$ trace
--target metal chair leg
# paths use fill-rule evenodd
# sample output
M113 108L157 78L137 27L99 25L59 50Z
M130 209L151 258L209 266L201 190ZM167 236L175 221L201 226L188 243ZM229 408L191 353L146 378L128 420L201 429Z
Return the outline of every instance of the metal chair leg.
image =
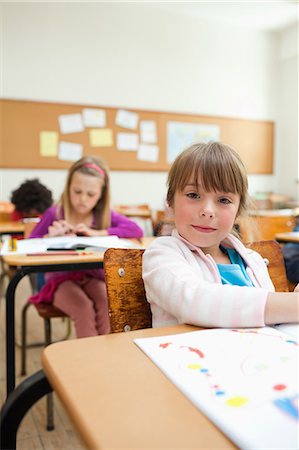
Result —
M54 430L55 426L54 425L54 410L53 393L49 393L47 396L47 430L50 431ZM45 345L47 346L51 344L52 340L51 320L48 318L44 318L45 334Z
M26 360L27 340L27 312L28 308L32 305L30 303L26 303L22 310L21 321L21 375L26 375Z

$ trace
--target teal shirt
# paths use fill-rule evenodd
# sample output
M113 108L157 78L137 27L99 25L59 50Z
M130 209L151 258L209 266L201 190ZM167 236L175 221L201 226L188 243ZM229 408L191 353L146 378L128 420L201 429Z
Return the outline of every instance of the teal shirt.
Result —
M222 284L236 285L241 286L249 286L253 287L253 284L248 275L246 271L246 267L244 261L236 250L228 248L221 246L221 250L228 255L228 256L232 264L217 264L218 269L221 277Z

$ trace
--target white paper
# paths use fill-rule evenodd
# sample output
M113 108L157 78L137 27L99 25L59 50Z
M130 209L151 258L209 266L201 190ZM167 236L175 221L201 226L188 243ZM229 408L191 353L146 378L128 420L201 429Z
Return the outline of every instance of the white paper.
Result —
M102 127L100 128L106 127L106 111L102 109L98 109L84 108L82 112L83 120L85 127L93 127L91 128Z
M143 161L154 162L154 163L158 161L159 148L155 145L144 144L140 144L138 148L137 159Z
M82 132L84 129L84 127L81 114L77 113L75 114L60 115L58 118L60 128L60 132L64 134L71 133Z
M143 120L139 122L141 123L140 124L141 142L145 143L154 144L157 142L157 130L155 121L149 120Z
M82 144L66 142L63 141L59 143L58 154L58 159L63 160L72 161L76 161L78 160L82 157L83 153L83 148Z
M116 115L115 124L119 126L124 128L133 129L131 130L137 129L138 123L138 119L139 117L137 113L124 110L118 110Z
M5 240L1 249L0 254L3 255L28 254L43 252L46 252L49 247L70 249L77 245L86 245L86 247L111 248L109 247L120 248L142 248L130 240L120 239L116 236L93 237L77 236L60 236L62 237L40 238L17 240L17 247L16 251L9 251L9 243L10 239Z
M123 151L137 151L138 148L139 138L138 134L134 133L128 133L121 132L117 133L117 149Z
M135 339L136 343L163 372L191 401L199 409L226 434L241 449L298 449L298 344L287 335L269 327L255 329L213 329L160 337Z

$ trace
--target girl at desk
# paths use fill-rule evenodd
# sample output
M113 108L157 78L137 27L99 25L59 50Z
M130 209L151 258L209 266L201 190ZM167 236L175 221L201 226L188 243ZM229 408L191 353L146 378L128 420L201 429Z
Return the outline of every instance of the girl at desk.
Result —
M30 237L34 238L72 235L97 236L116 235L121 238L141 238L143 233L137 224L122 215L110 210L110 197L109 174L106 166L101 159L90 156L86 156L73 164L69 171L64 191L58 204L48 209L43 215L40 221L34 229ZM103 269L82 271L46 273L46 283L37 295L31 297L30 301L34 303L52 301L55 306L67 314L74 322L77 338L109 333L110 329L106 291Z
M153 326L164 326L185 323L206 327L262 327L268 324L298 322L299 298L298 292L283 293L275 292L264 261L260 255L244 246L234 231L234 225L237 218L245 212L248 201L248 182L245 168L238 154L229 146L217 142L213 143L193 145L178 156L170 169L168 183L167 201L174 214L175 226L171 236L158 237L143 254L143 276L147 299L150 304L153 317Z

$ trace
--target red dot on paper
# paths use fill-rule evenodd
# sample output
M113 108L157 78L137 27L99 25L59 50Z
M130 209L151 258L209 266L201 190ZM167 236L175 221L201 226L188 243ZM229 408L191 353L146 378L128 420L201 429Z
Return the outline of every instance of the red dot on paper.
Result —
M286 389L286 385L284 384L278 384L274 386L273 385L273 389L279 391Z

